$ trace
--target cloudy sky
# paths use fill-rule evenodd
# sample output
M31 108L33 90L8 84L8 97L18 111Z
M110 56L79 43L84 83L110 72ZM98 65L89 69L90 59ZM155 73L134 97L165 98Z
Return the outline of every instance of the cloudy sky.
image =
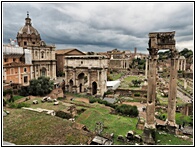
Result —
M76 48L82 51L93 51L98 52L111 50L115 48L122 50L130 50L133 52L135 46L138 50L138 52L147 53L148 43L148 32L167 31L176 31L175 40L176 38L176 49L181 50L184 48L193 49L193 3L189 2L121 2L102 2L97 3L93 2L82 2L78 3L74 2L68 3L41 3L33 2L29 3L25 2L21 3L16 3L10 2L8 3L3 3L3 17L2 21L3 25L3 43L7 43L10 38L15 39L18 31L25 23L25 19L27 16L27 10L29 12L33 27L37 29L40 34L42 39L48 44L55 44L57 49L70 48Z

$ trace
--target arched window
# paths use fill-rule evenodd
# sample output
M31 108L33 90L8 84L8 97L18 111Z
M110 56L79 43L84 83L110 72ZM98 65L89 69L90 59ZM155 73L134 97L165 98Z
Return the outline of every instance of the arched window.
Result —
M37 58L37 51L35 51L35 55Z
M44 58L44 51L42 51L41 54L41 58Z

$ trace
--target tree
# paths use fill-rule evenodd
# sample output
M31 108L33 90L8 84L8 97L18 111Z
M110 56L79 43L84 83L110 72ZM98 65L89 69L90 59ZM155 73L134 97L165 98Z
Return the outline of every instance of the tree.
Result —
M38 95L43 96L48 94L52 91L53 87L53 81L51 81L49 77L46 77L42 76L37 79L30 80L29 90L29 94L37 96Z
M132 80L133 85L136 87L136 86L140 86L141 82L141 80L139 80L135 79L137 80Z

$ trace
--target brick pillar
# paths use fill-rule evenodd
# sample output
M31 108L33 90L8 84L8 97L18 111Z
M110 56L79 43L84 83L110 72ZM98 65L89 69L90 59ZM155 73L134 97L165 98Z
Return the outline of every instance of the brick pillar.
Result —
M176 50L171 50L171 62L170 75L169 86L168 103L168 116L166 122L167 128L168 126L168 131L171 133L175 133L175 130L177 126L176 125L175 120L176 108L176 104L177 88L177 70L178 58L178 54Z

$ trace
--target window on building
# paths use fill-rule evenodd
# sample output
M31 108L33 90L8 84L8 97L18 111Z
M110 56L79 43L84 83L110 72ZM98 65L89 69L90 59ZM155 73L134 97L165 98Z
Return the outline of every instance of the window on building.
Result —
M37 58L37 51L35 51L35 55Z
M24 69L24 72L28 71L27 70L26 66Z
M24 46L28 45L27 44L26 40L25 42L24 40Z
M83 61L81 61L81 64L83 64Z
M35 42L31 42L34 44L35 44Z
M10 70L10 74L14 74L14 68L11 68Z
M24 76L24 83L28 83L28 76Z
M41 54L41 58L44 58L44 52L42 50Z
M13 58L13 62L17 61L15 60L17 59Z
M49 57L49 52L47 52L47 57Z

